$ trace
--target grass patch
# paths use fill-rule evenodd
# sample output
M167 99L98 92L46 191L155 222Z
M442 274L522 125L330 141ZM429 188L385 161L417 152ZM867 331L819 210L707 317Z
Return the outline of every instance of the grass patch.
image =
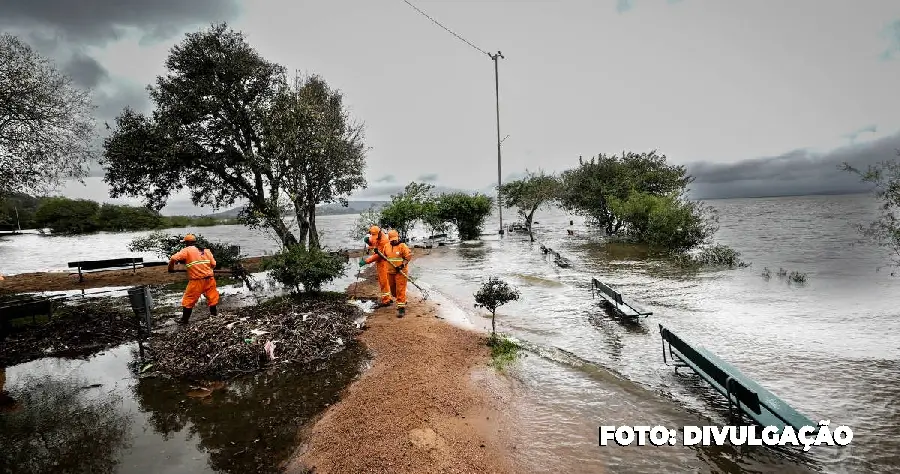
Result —
M490 365L499 371L504 372L507 367L519 357L521 348L513 341L503 336L493 335L488 338L487 344L491 349L491 361Z
M804 273L796 271L789 271L783 268L781 268L774 274L780 279L785 280L789 283L793 283L801 285L807 283L807 275ZM764 279L769 280L772 276L772 271L766 267L763 271L761 275Z

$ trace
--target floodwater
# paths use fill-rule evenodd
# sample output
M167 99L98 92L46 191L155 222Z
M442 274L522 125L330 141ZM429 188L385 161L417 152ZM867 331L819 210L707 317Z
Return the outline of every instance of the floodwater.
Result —
M895 472L900 464L900 392L895 382L900 362L900 278L891 276L885 250L859 243L853 225L873 219L877 204L867 195L718 200L708 202L719 210L721 227L716 240L737 249L751 268L688 272L624 246L604 245L593 236L580 220L556 211L537 213L536 243L515 234L498 239L496 218L488 221L482 241L437 248L410 268L444 302L448 302L482 328L490 323L471 305L481 279L494 274L518 287L523 298L498 310L498 329L523 341L533 351L512 369L517 395L513 409L522 424L516 450L526 469L543 472ZM689 342L705 346L815 421L824 420L853 429L853 444L843 448L813 447L809 453L780 452L769 448L661 447L598 447L599 425L665 425L669 427L728 423L725 399L692 376L677 375L663 363L659 323ZM128 253L125 245L135 234L104 234L82 238L19 236L0 241L0 274L64 268L59 256L72 260ZM596 277L653 314L636 325L625 324L606 315L590 292L590 277ZM238 243L248 256L276 250L276 241L238 226L198 229L205 237ZM356 216L326 216L318 220L330 248L353 248L362 245L346 234ZM558 268L539 251L539 243L554 249L573 262L570 268ZM806 284L794 284L776 276L779 268L807 273ZM771 279L761 277L764 266L771 269ZM575 235L565 233L572 218Z
M0 472L33 473L65 472L120 473L278 473L280 463L288 460L298 444L298 429L339 398L339 392L358 374L365 359L365 350L355 343L326 361L308 368L282 366L223 384L203 383L210 391L196 389L194 385L157 378L136 378L142 366L137 343L117 347L87 360L43 359L6 369L6 387L21 406L18 411L0 414Z

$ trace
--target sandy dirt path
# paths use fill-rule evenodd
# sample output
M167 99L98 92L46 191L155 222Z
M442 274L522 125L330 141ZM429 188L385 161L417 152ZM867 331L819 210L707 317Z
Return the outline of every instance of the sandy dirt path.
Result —
M415 290L410 290L410 305L404 318L397 318L393 307L376 310L370 317L361 339L374 354L374 365L347 389L340 402L332 407L303 436L307 441L287 467L287 472L344 473L498 473L515 472L510 454L514 448L508 441L512 423L502 411L511 393L506 381L489 366L489 350L481 334L458 328L436 317L440 308L431 302L422 302ZM371 274L357 289L359 297L374 297L378 291Z

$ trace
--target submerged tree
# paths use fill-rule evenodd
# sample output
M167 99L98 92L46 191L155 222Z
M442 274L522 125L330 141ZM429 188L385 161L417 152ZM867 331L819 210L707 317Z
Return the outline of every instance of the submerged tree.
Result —
M687 173L684 166L668 165L665 155L653 151L646 153L625 152L621 156L601 154L586 161L579 157L579 167L563 172L560 202L566 210L586 216L595 224L605 229L610 236L619 232L625 224L610 206L610 199L626 201L632 193L643 193L658 196L664 196L673 194L682 195L693 180Z
M454 193L446 193L439 196L436 202L436 219L451 224L456 227L460 240L474 240L480 237L486 218L491 214L493 201L490 197L479 193L471 194L458 192Z
M157 78L156 84L148 89L155 108L149 117L126 108L116 120L116 128L105 142L106 183L110 184L112 198L125 195L142 197L150 208L159 210L173 193L187 188L195 204L220 208L247 201L240 218L245 224L272 229L285 247L304 243L309 231L311 246L319 246L314 226L314 205L334 200L335 196L363 185L361 127L350 125L338 94L330 90L321 79L313 78L289 88L283 67L268 61L249 45L244 36L221 23L203 31L188 34L181 43L173 47L166 62L167 74ZM286 223L285 195L289 197L302 228L299 240Z
M492 332L491 337L493 341L496 337L496 310L500 307L508 303L519 299L520 293L514 288L504 281L497 277L491 276L488 281L484 282L478 292L474 295L476 304L475 307L483 307L491 312Z
M81 179L87 175L89 162L95 157L93 142L96 132L89 92L75 87L71 78L60 72L53 64L15 36L3 33L0 37L0 196L13 192L33 191L44 192L57 187L64 178Z
M525 220L525 224L533 242L532 224L534 213L543 205L550 203L558 197L560 192L560 180L555 176L546 174L541 171L537 173L527 172L525 178L506 183L501 186L501 193L504 197L504 204L508 207L516 207L520 216Z
M862 235L879 245L888 249L892 252L891 260L893 265L900 266L900 161L894 160L871 165L864 171L844 162L840 168L845 171L859 175L862 181L874 185L874 192L880 203L880 214L876 220L865 225L859 225L858 230Z

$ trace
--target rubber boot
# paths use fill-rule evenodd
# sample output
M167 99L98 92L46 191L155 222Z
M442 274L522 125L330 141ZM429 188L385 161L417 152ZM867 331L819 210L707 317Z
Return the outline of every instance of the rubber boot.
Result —
M216 305L211 305L213 306L209 306L209 311L211 316L217 316L218 314Z
M405 307L402 307L398 308L398 313L397 317L400 318L404 317L405 313Z
M191 315L192 312L192 308L189 308L183 307L183 313L182 317L180 321L180 324L187 324Z

